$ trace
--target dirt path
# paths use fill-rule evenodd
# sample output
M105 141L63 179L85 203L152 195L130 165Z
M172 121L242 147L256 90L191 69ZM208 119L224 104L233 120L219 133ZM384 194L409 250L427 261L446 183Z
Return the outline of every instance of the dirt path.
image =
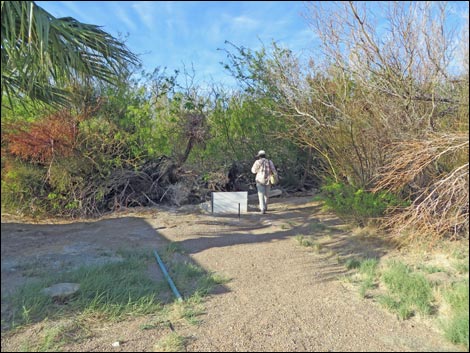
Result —
M62 225L37 225L12 222L2 224L2 295L26 279L17 272L20 257L30 256L34 261L60 267L88 257L87 262L101 258L97 255L126 245L130 247L157 247L166 239L179 244L195 262L206 270L228 277L230 281L208 297L205 303L206 311L200 326L183 326L178 334L188 338L187 351L455 351L459 349L443 340L441 333L426 321L414 318L402 322L371 301L360 298L357 292L348 287L339 279L346 271L344 265L338 264L337 257L360 256L384 257L390 249L377 239L353 239L350 234L339 229L341 223L335 217L321 213L319 205L311 201L311 197L273 200L268 215L251 212L241 217L223 217L191 212L154 211L139 217L128 217ZM127 346L111 348L110 342L89 342L78 347L68 347L87 351L152 351L155 341L151 334L132 331L136 324L123 322L113 329L126 336ZM314 223L322 223L318 236L323 236L328 232L322 251L316 252L300 246L293 238L300 234L311 234ZM11 339L7 342L2 339L2 351L8 350ZM4 311L2 300L2 323Z
M184 333L192 339L187 351L454 351L455 347L443 341L440 333L425 323L414 320L400 321L393 315L386 312L376 304L360 298L358 293L346 288L338 278L346 273L344 265L340 265L328 251L315 253L302 247L293 239L295 235L308 234L313 220L334 227L339 221L321 213L317 204L303 199L293 199L274 204L268 215L253 215L240 222L245 229L227 231L226 226L221 226L218 232L207 234L170 235L170 240L180 242L196 262L208 270L223 274L232 279L227 285L223 294L215 295L207 302L207 314L201 326L196 329L190 329ZM367 244L354 244L354 240L348 239L349 234L338 232L328 246L343 255L380 256L385 254L384 244L379 241Z

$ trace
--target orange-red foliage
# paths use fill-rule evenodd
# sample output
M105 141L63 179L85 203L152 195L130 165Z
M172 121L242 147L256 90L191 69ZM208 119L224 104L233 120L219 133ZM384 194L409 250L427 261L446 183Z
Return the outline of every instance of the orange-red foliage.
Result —
M7 127L7 132L4 137L8 144L7 148L8 152L25 160L45 164L50 162L54 156L70 156L73 152L73 148L75 144L78 131L78 126L75 118L65 111L61 111L53 114L38 122Z

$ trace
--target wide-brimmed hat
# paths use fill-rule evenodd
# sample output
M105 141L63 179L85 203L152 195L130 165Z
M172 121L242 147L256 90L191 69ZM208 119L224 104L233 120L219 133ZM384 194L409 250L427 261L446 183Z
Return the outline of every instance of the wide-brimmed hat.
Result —
M259 157L263 155L264 156L266 154L264 150L260 150L257 155L256 157Z

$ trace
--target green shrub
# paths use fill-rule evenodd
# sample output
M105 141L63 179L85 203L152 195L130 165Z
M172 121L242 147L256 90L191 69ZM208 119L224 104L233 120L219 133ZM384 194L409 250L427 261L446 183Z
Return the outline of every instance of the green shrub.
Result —
M382 216L388 207L396 206L406 204L394 195L388 192L380 192L374 193L342 183L332 182L322 187L323 200L328 208L334 211L341 216L351 217L356 220L361 222L368 218L372 218Z
M7 171L2 171L2 177L1 188L2 192L1 197L2 210L9 212L14 212L25 213L33 215L43 214L47 208L47 193L44 189L44 180L46 176L46 171L40 167L30 163L12 162Z

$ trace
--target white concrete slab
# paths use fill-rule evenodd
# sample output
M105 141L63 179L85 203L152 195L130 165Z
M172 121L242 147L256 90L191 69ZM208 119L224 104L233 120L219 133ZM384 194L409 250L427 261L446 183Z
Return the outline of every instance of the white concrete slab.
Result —
M238 214L240 204L240 213L247 213L248 209L248 192L213 192L212 195L213 209L213 213L223 213Z

